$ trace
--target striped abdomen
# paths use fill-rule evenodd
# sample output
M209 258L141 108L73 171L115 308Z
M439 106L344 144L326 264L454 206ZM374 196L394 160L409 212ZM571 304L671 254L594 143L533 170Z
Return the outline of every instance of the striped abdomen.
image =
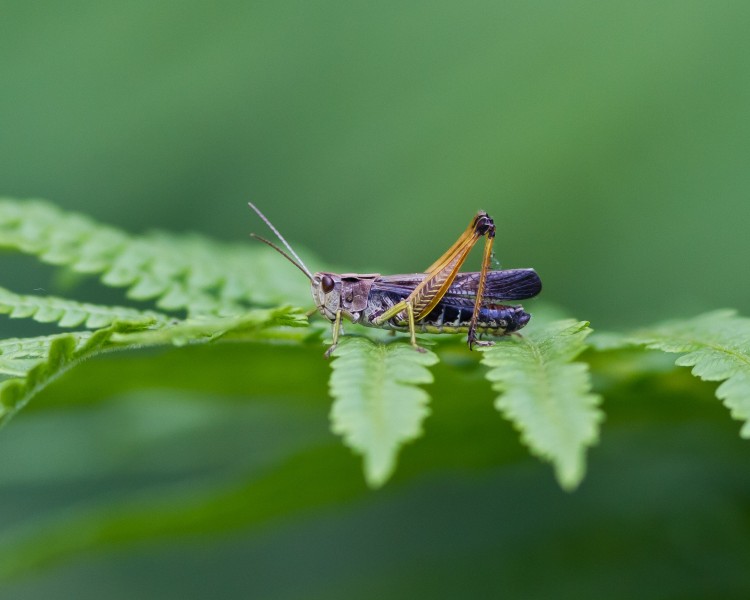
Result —
M416 331L426 333L467 333L473 311L473 303L459 300L454 301L443 299L425 318L414 323ZM496 305L481 306L477 324L477 333L484 333L497 336L511 333L523 328L531 317L519 306ZM400 295L389 292L375 292L370 294L368 312L381 313L395 305L403 299ZM404 311L382 325L383 328L401 331L408 331L408 322ZM366 314L360 323L371 326Z

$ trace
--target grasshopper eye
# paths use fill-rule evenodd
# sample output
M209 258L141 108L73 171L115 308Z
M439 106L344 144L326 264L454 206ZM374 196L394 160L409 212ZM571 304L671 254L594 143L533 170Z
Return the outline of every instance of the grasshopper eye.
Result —
M334 287L334 282L332 278L327 275L323 275L321 282L321 286L324 292L328 293L332 291Z

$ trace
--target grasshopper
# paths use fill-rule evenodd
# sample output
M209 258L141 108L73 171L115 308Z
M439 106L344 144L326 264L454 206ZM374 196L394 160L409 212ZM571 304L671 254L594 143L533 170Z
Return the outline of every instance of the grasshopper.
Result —
M509 300L521 300L533 297L541 291L541 281L534 269L489 270L496 228L493 221L484 211L479 211L457 241L423 273L383 276L379 274L339 274L327 272L311 272L279 232L254 204L248 203L290 252L290 256L273 243L255 234L251 236L269 245L302 271L310 281L313 299L320 314L332 323L332 344L324 354L329 357L339 342L343 319L366 326L409 332L411 345L418 351L425 351L417 343L415 333L467 333L469 347L493 345L493 341L479 341L478 334L501 336L516 332L527 324L531 316L520 306L511 306L500 303ZM483 236L485 241L481 272L458 272L472 248Z

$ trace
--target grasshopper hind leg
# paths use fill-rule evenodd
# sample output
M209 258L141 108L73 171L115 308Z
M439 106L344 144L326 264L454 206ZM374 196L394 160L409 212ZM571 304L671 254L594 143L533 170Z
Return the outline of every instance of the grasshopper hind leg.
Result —
M496 342L492 340L482 339L488 334L484 333L477 333L476 330L470 330L468 334L467 341L470 351L473 346L482 347L489 347L494 346Z
M467 340L470 350L473 349L473 346L482 347L490 347L495 345L495 342L491 340L480 340L477 335L472 332L470 332Z

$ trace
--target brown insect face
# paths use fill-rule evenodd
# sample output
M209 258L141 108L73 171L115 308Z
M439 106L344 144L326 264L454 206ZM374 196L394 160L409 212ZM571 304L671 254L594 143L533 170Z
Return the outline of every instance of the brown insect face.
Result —
M311 282L311 290L314 301L319 311L324 317L330 321L334 321L341 304L341 280L340 276L332 273L318 272L313 275Z

